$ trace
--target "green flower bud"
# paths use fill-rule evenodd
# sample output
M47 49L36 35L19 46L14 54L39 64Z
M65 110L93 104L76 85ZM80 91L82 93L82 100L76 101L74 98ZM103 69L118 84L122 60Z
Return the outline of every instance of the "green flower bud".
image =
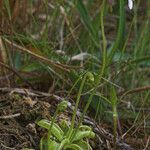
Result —
M66 110L67 106L68 106L68 102L64 100L65 101L63 101L59 104L58 105L58 111L61 112L65 110Z

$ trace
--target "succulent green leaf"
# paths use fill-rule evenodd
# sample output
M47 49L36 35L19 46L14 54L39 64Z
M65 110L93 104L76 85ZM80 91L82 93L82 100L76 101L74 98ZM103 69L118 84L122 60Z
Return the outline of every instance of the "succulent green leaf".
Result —
M63 140L62 139L62 143L61 141L59 148L58 146L58 150L63 150L61 149L65 147L64 146L69 144L69 140L67 138Z
M71 144L64 147L65 150L66 150L70 149L68 150L87 150L82 148L82 147L79 146L81 145L75 144Z
M92 131L91 127L90 127L86 125L82 125L78 128L82 130L87 130Z
M60 141L62 140L64 133L58 125L54 123L52 127L52 130L51 131L54 136ZM47 121L49 120L43 119L41 120L37 123L37 124L42 127L48 130L49 130L49 129L51 122Z
M47 143L47 139L44 137L42 137L40 141L40 150L44 150L49 148L46 146L48 146Z
M95 133L92 131L77 131L77 132L73 140L74 141L78 141L83 139L84 138L94 138L95 137Z
M75 144L79 146L84 150L92 150L91 146L88 144L89 143L82 140L79 141L75 143Z
M50 138L48 146L48 150L57 150L59 146L60 145L56 142L54 140L53 142Z

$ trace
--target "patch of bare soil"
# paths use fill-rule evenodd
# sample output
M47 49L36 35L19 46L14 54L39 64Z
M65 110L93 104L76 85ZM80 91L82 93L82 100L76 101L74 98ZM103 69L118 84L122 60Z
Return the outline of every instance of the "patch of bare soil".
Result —
M48 99L48 98L44 100L43 98L38 98L34 95L35 96L28 95L28 94L24 89L24 94L19 94L14 90L6 91L4 89L3 93L1 90L0 99L0 148L1 150L10 149L20 149L25 147L38 149L38 145L40 138L40 131L38 131L38 127L35 123L36 120L42 118L50 118L50 115L54 109L52 109L51 105L46 101L51 101L52 103L52 99Z

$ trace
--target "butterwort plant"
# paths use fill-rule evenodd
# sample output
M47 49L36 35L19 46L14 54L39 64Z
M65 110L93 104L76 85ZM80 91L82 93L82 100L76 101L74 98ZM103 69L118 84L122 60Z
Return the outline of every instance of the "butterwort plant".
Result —
M95 136L95 133L93 132L91 127L82 124L85 113L87 110L92 99L92 96L90 96L85 107L82 115L77 126L75 126L75 120L77 113L77 111L81 96L84 85L87 79L93 82L94 82L94 77L92 73L88 72L81 77L81 84L78 92L75 106L73 112L73 114L70 127L67 122L68 121L63 120L59 125L56 123L55 122L57 115L61 113L62 111L66 110L68 103L67 101L64 101L59 104L51 121L49 121L45 119L43 119L37 122L38 125L48 130L47 136L46 137L42 137L40 143L40 150L92 150L92 148L88 142L87 139L96 137Z

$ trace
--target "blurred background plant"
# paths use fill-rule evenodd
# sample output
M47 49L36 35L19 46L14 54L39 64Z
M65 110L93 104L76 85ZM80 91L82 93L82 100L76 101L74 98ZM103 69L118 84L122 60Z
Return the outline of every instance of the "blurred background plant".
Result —
M82 95L81 108L92 92L94 87L96 87L89 111L91 115L96 121L113 122L111 108L111 103L109 99L111 95L110 87L114 86L118 97L116 109L118 113L118 132L123 138L128 137L128 133L134 137L135 133L142 131L141 137L147 136L147 123L150 101L150 82L149 78L150 74L150 41L149 43L150 35L150 1L136 0L129 3L127 0L105 0L101 1L95 0L72 0L68 1L52 0L24 0L20 1L12 0L2 0L0 3L0 20L1 24L0 37L0 63L2 68L0 80L1 86L17 87L27 87L42 91L53 93L65 97L67 96L71 88L81 74L88 71L94 74L97 86L92 83L87 82ZM69 95L69 99L75 99L80 84L77 84ZM132 3L134 1L133 9L130 10Z

